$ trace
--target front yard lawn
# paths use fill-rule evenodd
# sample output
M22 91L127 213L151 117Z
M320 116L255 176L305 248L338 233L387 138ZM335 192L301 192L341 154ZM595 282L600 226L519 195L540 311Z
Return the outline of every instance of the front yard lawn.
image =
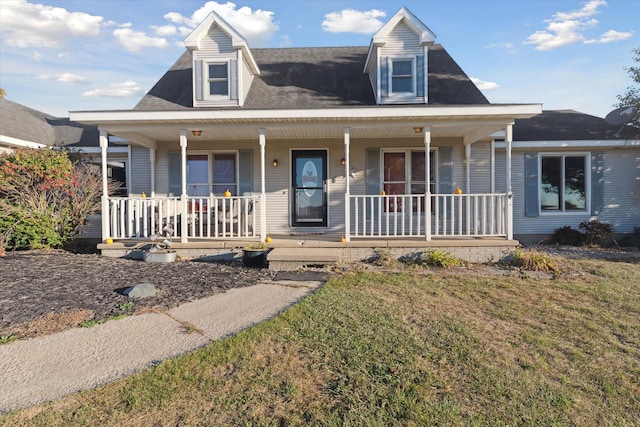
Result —
M281 315L244 332L131 377L50 404L13 413L1 419L6 425L339 425L376 426L401 425L556 425L623 426L640 425L640 272L638 263L597 260L561 260L560 275L551 281L466 272L464 268L443 271L414 269L391 272L352 269L349 273L333 278L313 295Z

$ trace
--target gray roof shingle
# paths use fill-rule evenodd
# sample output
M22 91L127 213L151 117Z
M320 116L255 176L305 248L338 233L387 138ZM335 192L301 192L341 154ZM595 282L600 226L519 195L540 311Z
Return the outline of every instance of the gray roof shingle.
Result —
M252 53L261 71L261 75L255 78L242 108L249 109L331 108L353 106L376 106L374 94L369 78L363 71L369 47L355 47L295 48L253 49ZM490 103L440 44L435 44L429 51L429 77L428 92L430 105L463 105L486 104ZM190 51L186 51L136 106L135 110L171 110L192 108L192 57Z
M97 127L73 122L66 118L57 118L53 116L3 98L0 101L0 135L51 146L65 146L88 147L99 145L99 132Z
M622 127L608 124L603 118L582 113L572 110L545 110L542 114L528 119L522 119L516 120L513 130L513 141L542 141L575 140L599 140L622 139L640 139L640 129L630 126L625 126L617 136L616 134Z

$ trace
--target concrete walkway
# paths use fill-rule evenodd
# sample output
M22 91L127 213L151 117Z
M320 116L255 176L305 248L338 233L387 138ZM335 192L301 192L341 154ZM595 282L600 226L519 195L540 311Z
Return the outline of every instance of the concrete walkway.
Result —
M167 312L136 315L88 328L78 328L47 336L26 340L21 340L0 346L0 412L6 412L58 399L68 394L91 388L124 377L168 359L198 348L272 317L295 303L321 285L321 281L286 281L263 282L250 287L238 288L200 300L182 305Z

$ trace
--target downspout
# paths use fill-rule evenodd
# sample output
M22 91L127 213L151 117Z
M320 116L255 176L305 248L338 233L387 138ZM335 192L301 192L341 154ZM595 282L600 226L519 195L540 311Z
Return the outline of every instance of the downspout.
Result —
M185 129L181 129L180 132L181 162L181 208L182 212L181 231L180 242L184 243L188 242L187 235L188 229L187 218L188 206L187 183L187 156L186 152L187 148L187 134Z
M471 169L470 165L471 161L471 144L467 144L466 146L465 144L465 170L466 178L465 187L465 192L469 194L471 193Z
M108 182L107 159L108 135L106 131L100 128L99 135L99 139L101 151L102 181L102 186L101 209L102 213L101 224L101 233L103 241L110 237L110 226L109 228L110 218L108 192Z
M496 140L492 139L490 145L490 193L493 194L495 193L495 141Z
M152 148L149 149L150 173L151 177L150 176L151 182L150 195L153 199L155 196L155 179L156 149Z

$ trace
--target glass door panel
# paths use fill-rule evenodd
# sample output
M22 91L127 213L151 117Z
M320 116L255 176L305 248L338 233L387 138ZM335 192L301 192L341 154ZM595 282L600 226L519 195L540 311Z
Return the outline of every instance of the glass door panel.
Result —
M310 151L302 150L293 150L292 155L293 210L292 215L292 222L294 226L327 226L326 185L326 177L327 173L326 168L327 152L323 150L314 150Z

